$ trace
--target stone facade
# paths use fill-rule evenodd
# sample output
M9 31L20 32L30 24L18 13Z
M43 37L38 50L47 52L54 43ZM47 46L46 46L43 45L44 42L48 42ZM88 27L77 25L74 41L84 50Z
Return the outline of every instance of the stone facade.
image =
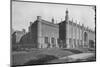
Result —
M12 42L13 44L17 44L20 43L21 38L26 34L25 29L21 30L23 31L16 31L12 33Z
M65 43L67 49L68 48L75 48L79 47L77 48L81 47L85 47L83 48L87 47L86 48L91 46L89 46L90 42L90 41L94 42L93 46L94 44L95 46L95 32L89 29L87 28L89 27L86 27L82 24L83 25L77 24L77 21L75 22L74 23L72 19L72 21L67 18L69 18L68 13L68 11L66 11L66 13L65 20L59 23L59 28L60 32L59 37L60 35L60 40Z
M30 22L29 31L27 35L22 38L21 42L25 43L26 44L31 44L31 47L33 44L34 48L83 48L94 47L95 45L95 31L90 30L89 28L84 26L83 23L81 26L80 23L78 25L76 20L76 22L72 21L74 20L69 20L68 10L66 10L65 20L57 24L53 23L55 22L53 18L51 22L50 22L42 19L41 16L37 16L37 20L33 22Z
M39 17L41 16L37 16L37 20L28 28L32 29L30 30L30 34L31 34L34 40L33 40L38 46L38 48L47 48L58 47L57 44L57 40L59 37L59 25L52 23L54 22L52 19L52 22L47 22L49 21L44 20L41 18Z

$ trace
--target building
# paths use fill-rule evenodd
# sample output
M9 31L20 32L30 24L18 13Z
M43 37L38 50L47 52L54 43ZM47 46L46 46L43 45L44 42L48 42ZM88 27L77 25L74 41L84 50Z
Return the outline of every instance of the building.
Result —
M12 34L12 44L19 44L22 37L22 36L26 34L26 32L24 28L22 31L14 31Z
M58 42L57 41L59 37L59 25L58 24L54 24L54 20L53 17L51 22L44 20L39 16L37 16L37 20L33 23L31 21L30 25L29 30L32 40L33 38L33 43L38 44L36 47L43 48L47 48L58 47Z
M65 20L59 23L59 37L61 42L65 43L66 47L65 45L65 48L74 48L79 47L77 48L81 47L85 47L83 48L88 47L90 47L89 43L90 45L92 41L93 44L91 45L95 45L95 32L89 29L87 28L89 27L86 27L82 24L83 25L77 24L77 20L76 22L73 22L73 20L69 20L68 11L67 9L66 12Z
M53 18L52 17L51 22L49 21L43 20L41 16L37 16L37 17L36 21L32 22L30 22L29 30L28 34L25 35L27 36L22 37L21 42L21 43L26 44L31 44L31 46L33 46L35 48L83 48L94 47L95 45L95 32L90 29L87 27L86 27L82 24L83 25L77 24L77 20L75 23L73 20L69 20L68 10L66 10L65 15L65 20L60 22L61 23L56 24L53 22L55 22Z

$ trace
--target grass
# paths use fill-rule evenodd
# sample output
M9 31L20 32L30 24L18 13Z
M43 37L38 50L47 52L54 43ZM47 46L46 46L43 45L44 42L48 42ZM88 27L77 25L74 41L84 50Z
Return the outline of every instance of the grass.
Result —
M95 49L87 48L71 48L69 49L63 49L61 50L71 51L71 52L76 54L81 53L91 52L95 53Z
M45 54L47 56L48 55L49 56L53 56L58 58L70 55L74 54L73 53L69 51L64 51L57 48L53 48L49 49L41 49L29 51L26 51L26 54L25 51L20 53L13 53L12 57L13 63L13 65L22 65L30 60L35 60L36 62L39 57L43 57L44 58ZM42 56L40 55L44 55L44 56ZM48 60L50 60L49 58Z
M59 57L58 58L70 55L74 54L73 53L69 51L65 51L58 48L52 48L50 49L46 49L42 51L42 54L51 55Z
M64 50L69 51L76 54L81 53L82 53L82 51L73 49L61 49Z
M13 65L26 65L30 64L28 65L33 64L39 64L37 63L43 64L50 61L55 60L58 58L59 58L71 55L81 53L86 52L89 50L87 49L77 49L79 48L75 49L67 49L53 48L44 48L42 49L36 49L26 50L26 52L24 51L18 52L20 51L16 52L13 52L12 55L12 59Z
M31 60L25 63L24 65L34 65L37 64L35 65L40 64L44 64L48 62L49 61L56 59L59 59L57 57L50 55L43 55L39 56L39 59L33 60Z

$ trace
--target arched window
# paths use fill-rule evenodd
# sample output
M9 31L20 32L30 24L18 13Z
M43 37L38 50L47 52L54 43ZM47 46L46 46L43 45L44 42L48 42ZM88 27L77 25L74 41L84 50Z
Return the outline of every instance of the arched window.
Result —
M84 41L87 41L87 33L85 31L84 36Z

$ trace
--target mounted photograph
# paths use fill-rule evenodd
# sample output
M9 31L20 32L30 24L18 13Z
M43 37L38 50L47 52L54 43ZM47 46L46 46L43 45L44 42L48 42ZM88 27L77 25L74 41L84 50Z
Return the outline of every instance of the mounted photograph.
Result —
M59 3L47 2L29 1L11 0L11 11L10 9L11 15L11 29L11 34L10 32L11 38L10 37L11 41L11 66L15 66L13 67L20 66L31 66L38 65L57 64L61 64L86 62L96 62L96 5L91 5L77 4Z

